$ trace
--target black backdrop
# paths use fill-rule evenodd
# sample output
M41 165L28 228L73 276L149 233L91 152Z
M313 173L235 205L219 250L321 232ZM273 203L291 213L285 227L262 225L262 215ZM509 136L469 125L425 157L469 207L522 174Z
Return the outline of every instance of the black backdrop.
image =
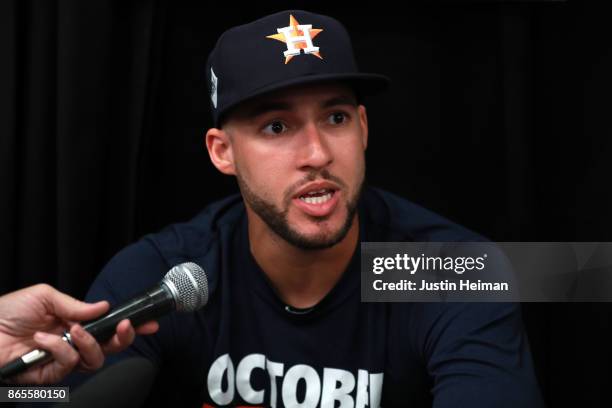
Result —
M204 60L220 32L229 27L290 6L284 1L255 6L238 5L225 9L202 2L69 0L63 1L3 0L0 4L0 195L0 293L44 281L80 298L104 263L121 247L171 222L188 219L208 203L237 190L234 181L217 173L209 162L202 139L210 123L204 77ZM368 153L368 179L372 184L391 190L499 241L612 241L611 191L610 186L612 59L610 22L604 10L575 2L423 2L401 9L391 1L365 5L309 2L289 5L336 16L350 28L362 70L387 74L394 80L393 90L369 103L371 135ZM524 315L542 388L550 406L610 406L612 329L609 304L524 304Z

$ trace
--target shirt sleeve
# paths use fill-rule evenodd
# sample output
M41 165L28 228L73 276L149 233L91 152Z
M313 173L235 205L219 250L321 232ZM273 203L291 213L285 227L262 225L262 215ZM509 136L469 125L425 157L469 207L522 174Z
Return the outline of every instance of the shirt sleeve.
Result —
M152 287L160 282L169 268L165 261L151 242L144 239L127 247L114 256L98 276L90 288L85 301L92 302L106 300L110 302L112 308ZM126 357L135 356L145 357L159 367L163 360L163 350L168 350L173 340L173 320L168 316L164 316L159 319L160 329L155 335L137 336L131 346L121 353L107 356L105 365L111 364Z
M428 372L433 381L432 391L434 408L467 407L509 407L538 408L544 406L535 375L527 338L522 324L520 304L510 303L432 303L419 305L421 319L416 320L421 354Z
M94 302L101 300L107 300L110 304L111 309L150 288L162 279L167 269L164 259L151 242L146 238L126 247L112 258L95 279L86 296L85 301ZM105 356L104 367L93 373L86 373L75 371L70 374L62 381L62 385L68 386L76 389L95 377L102 369L132 357L143 357L152 362L158 372L163 362L163 353L173 341L173 320L170 315L159 318L160 328L156 334L144 336L137 336L132 344L125 350L119 353Z

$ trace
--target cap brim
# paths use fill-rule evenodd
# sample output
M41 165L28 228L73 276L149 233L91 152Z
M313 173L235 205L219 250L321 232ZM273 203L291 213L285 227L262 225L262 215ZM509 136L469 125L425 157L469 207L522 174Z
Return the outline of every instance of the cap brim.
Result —
M260 88L255 90L239 100L232 102L225 106L223 110L218 113L216 120L215 126L219 126L220 119L230 111L243 103L272 92L294 86L319 82L344 82L348 83L353 87L360 97L372 96L378 94L387 90L391 81L388 77L379 74L363 73L347 73L345 74L321 74L305 76L277 82L271 85Z

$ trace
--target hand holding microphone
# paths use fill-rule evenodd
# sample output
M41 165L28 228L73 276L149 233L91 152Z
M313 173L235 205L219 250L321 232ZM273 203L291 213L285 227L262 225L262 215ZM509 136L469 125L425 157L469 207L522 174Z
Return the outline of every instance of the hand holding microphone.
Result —
M39 284L0 297L0 365L4 364L32 349L38 347L49 351L56 360L52 363L27 372L10 379L11 382L39 384L57 382L79 365L84 369L94 370L102 366L105 353L121 351L132 343L135 334L130 322L123 322L117 328L117 334L105 345L98 344L92 336L83 330L79 325L71 322L92 319L107 311L109 306L107 301L90 304L79 301L58 291L49 285ZM62 340L61 336L53 333L60 333L72 324L70 330L71 336L78 351ZM139 334L153 333L157 330L156 322L137 329Z
M95 370L102 366L105 354L121 351L132 343L136 334L151 334L157 332L158 326L153 320L172 310L193 311L203 306L208 301L208 288L206 274L197 264L185 263L171 269L159 284L142 294L120 305L105 315L81 326L72 322L92 319L108 310L108 303L104 301L93 304L81 302L57 291L48 285L36 285L0 297L0 375L0 380L21 383L51 383L59 381L79 364L84 370ZM59 333L69 327L62 337ZM41 365L51 360L49 364ZM142 325L136 329L132 327Z

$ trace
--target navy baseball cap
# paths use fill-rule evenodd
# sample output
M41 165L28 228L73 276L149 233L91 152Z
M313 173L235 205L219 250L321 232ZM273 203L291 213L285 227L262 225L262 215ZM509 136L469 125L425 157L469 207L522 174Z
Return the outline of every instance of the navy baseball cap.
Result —
M300 84L325 81L341 81L349 83L360 96L368 96L379 92L387 88L390 79L382 75L359 72L353 53L351 41L347 31L341 23L330 17L299 10L281 12L267 16L250 23L229 29L220 36L207 61L206 69L214 126L218 127L224 114L241 103L261 95L283 88Z

